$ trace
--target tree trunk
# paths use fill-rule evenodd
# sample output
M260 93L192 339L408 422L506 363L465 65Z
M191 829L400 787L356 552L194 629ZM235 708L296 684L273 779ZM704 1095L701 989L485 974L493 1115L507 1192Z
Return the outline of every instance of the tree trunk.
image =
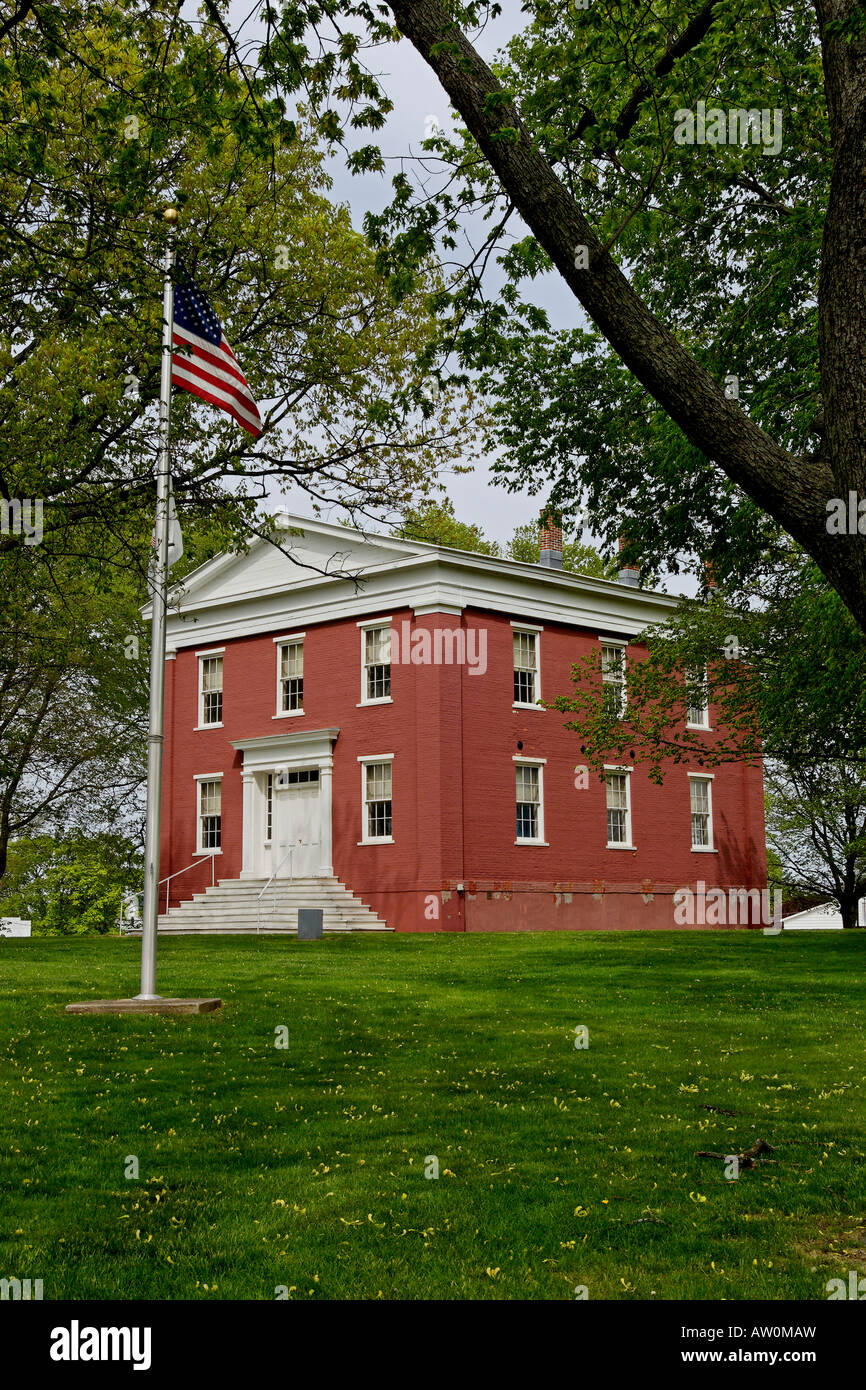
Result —
M840 908L842 919L843 929L850 929L859 927L858 914L859 899L857 894L843 893L840 899Z
M859 365L866 353L866 312L858 318L865 266L858 251L866 236L866 216L860 219L848 276L835 289L822 274L822 292L829 295L833 308L821 315L824 393L828 448L839 452L839 463L827 456L793 456L767 435L722 388L663 323L654 316L602 245L579 207L530 136L496 78L438 0L388 0L396 22L439 79L516 208L592 320L624 362L695 447L720 466L724 473L805 548L866 631L866 536L827 534L827 504L845 485L866 496L866 451L860 447L860 433L866 430L866 378ZM852 221L866 197L859 109L845 124L845 101L859 99L860 88L845 61L824 45L829 104L843 130L834 153L853 185L844 189L834 175L825 248L831 274L851 241ZM845 326L842 360L831 345L837 322ZM577 247L587 248L589 269L575 268ZM853 0L835 0L838 11L849 8ZM844 386L833 387L837 372L844 376ZM858 289L845 289L852 276Z

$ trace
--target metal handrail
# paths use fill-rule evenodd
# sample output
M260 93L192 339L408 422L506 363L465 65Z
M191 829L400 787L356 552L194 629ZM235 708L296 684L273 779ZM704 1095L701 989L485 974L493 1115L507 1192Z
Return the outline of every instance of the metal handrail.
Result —
M257 935L260 931L261 919L261 900L267 890L274 881L286 860L291 858L295 846L291 846L285 855L278 864L276 868L260 892L257 896Z
M192 867L202 863L206 857L210 857L212 865L212 886L215 886L215 859L217 851L213 850L209 855L203 854L199 856L184 868L158 881L158 887L164 883L167 885L166 896L166 914L169 910L169 902L170 892L168 885L174 877L176 877L185 872Z

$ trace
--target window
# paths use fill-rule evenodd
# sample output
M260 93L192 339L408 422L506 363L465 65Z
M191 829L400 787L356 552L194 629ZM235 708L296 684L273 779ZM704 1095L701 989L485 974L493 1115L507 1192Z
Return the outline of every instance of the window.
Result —
M279 669L278 690L278 713L282 714L303 713L304 657L303 640L282 643L278 648Z
M624 715L626 706L625 644L602 643L602 671L603 693L605 712L612 717L620 718Z
M514 694L514 705L537 705L539 697L538 642L538 633L530 631L514 630L513 637Z
M605 773L607 820L607 847L632 847L631 838L631 828L629 771L606 769Z
M543 842L542 770L541 765L517 762L515 766L516 786L516 842Z
M199 838L198 853L221 849L221 779L206 780L198 780L199 813L198 814Z
M377 626L362 629L363 651L363 670L362 703L391 700L391 631L389 626Z
M265 842L270 844L272 839L273 819L273 803L274 777L273 773L268 773L266 777L266 827Z
M199 727L204 727L221 725L223 710L223 655L199 656Z
M277 783L278 788L310 784L317 784L319 780L319 768L309 769L290 770L280 773Z
M691 727L709 728L709 717L707 691L707 672L705 666L691 668L687 673L687 724Z
M713 839L711 778L691 775L689 779L690 787L691 837L693 850L713 850Z
M392 837L392 761L386 760L362 760L363 832L362 843L386 840L390 841Z

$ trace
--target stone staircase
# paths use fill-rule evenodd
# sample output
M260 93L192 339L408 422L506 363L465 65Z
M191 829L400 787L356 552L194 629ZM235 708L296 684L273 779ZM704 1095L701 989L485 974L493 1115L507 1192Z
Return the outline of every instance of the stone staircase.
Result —
M260 928L262 934L297 934L297 911L301 907L323 909L323 929L325 933L345 933L361 931L394 931L336 877L311 877L273 881L259 900L268 880L222 880L158 917L158 934L256 934Z

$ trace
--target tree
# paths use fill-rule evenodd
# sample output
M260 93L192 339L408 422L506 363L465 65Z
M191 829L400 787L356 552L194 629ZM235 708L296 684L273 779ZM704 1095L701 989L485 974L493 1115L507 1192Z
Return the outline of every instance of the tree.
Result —
M125 534L140 558L151 528L141 534L141 507L152 503L160 356L162 205L173 199L181 209L180 253L218 312L257 399L269 403L264 434L258 444L226 418L188 395L174 402L172 472L181 515L205 515L215 506L233 505L239 538L255 525L254 505L272 481L306 488L316 506L326 498L363 511L390 513L423 492L442 459L457 451L468 430L467 403L446 388L431 398L423 355L432 324L425 298L438 284L431 266L402 305L396 306L362 236L352 229L348 210L330 202L324 160L327 133L301 115L291 122L235 56L217 5L202 27L134 0L102 5L67 0L20 6L0 30L0 115L7 133L0 154L0 426L6 445L0 453L0 499L42 499L45 545L81 554L80 522L94 522L93 543L106 531ZM0 552L21 546L21 537L4 524Z
M45 565L29 551L17 550L3 560L4 622L0 631L0 880L5 877L9 844L17 838L72 825L134 830L144 766L147 696L145 661L146 637L137 612L142 595L128 570L125 579L94 572L86 560L56 559Z
M0 881L5 877L10 843L46 830L58 837L75 828L90 835L101 832L141 839L148 697L147 674L148 633L139 609L147 595L146 576L131 565L125 537L109 534L93 538L96 553L57 557L47 545L17 549L3 557L4 621L0 628ZM228 507L185 526L183 555L171 570L174 582L232 544L235 521ZM74 530L84 546L93 531L81 522ZM138 520L142 533L153 522L146 512Z
M586 761L600 770L606 762L624 761L626 753L648 766L650 778L660 783L671 766L700 761L708 767L731 761L774 761L793 772L805 769L817 778L822 767L843 763L866 766L866 699L862 674L866 660L866 637L833 590L828 590L815 566L802 560L750 597L733 602L718 592L707 601L683 600L667 622L651 626L634 640L646 648L625 666L625 709L613 708L603 700L600 656L594 652L573 667L574 689L553 699L553 706L571 717L566 725L580 735ZM699 727L688 727L689 704L712 710L712 739Z
M465 523L457 519L452 501L446 498L440 500L430 499L405 512L402 525L394 534L431 544L462 550L478 552L497 557L501 551L498 544L485 538L482 530L478 525Z
M406 512L402 526L394 534L436 545L501 557L502 551L498 543L487 539L479 525L461 522L456 517L451 499L430 500ZM618 560L605 561L591 545L585 544L578 538L563 540L563 570L602 578L614 578L618 569ZM506 558L537 565L541 560L538 525L526 524L516 528L505 550Z
M766 514L807 551L862 625L866 622L866 507L861 532L857 499L866 496L866 294L857 268L866 257L864 105L859 76L866 44L864 13L854 0L817 0L814 16L796 7L671 0L663 16L638 4L581 9L534 1L529 31L493 73L463 32L487 12L483 4L446 5L437 0L391 0L392 27L365 3L338 6L361 18L379 41L405 35L434 72L466 127L466 143L454 152L442 192L415 200L404 176L389 214L368 224L381 258L401 284L441 236L453 248L461 212L481 207L492 230L467 269L449 339L471 303L481 322L473 350L494 372L505 358L483 329L510 316L543 333L545 320L507 286L497 314L484 315L480 270L515 213L530 230L505 256L515 282L553 266L615 355L592 354L585 373L605 398L622 400L640 436L657 433L648 483L663 536L702 536L687 520L694 508L705 531L715 525L716 555L741 543L754 555L745 532ZM321 36L336 4L284 8L274 31L285 46L293 37L292 64L269 38L264 68L291 91L304 79L324 105L332 100L337 60L314 59L296 42L306 23ZM747 115L744 143L725 143L719 165L695 172L694 147L676 140L682 113L714 102L721 77L730 82L728 107ZM802 109L798 138L774 164L756 146L748 114L769 91L783 119ZM555 376L548 400L545 376L522 379L537 441L549 416L554 428L572 412ZM365 114L391 105L364 71L353 42L343 54L342 85ZM754 383L748 410L725 385L744 342L747 358L779 369ZM828 505L854 494L853 529L842 535L828 531ZM604 485L589 457L579 475L596 506ZM559 346L566 355L591 340L574 334ZM659 275L659 240L676 271ZM353 158L373 168L376 148ZM749 321L763 297L762 324ZM762 347L763 322L773 329ZM616 448L615 433L601 447Z
M796 892L834 899L839 905L844 929L858 928L858 904L866 893L866 778L862 767L838 762L815 767L786 768L772 762L767 769L768 802L767 845L777 859L786 884Z
M78 831L57 839L48 835L21 837L12 848L0 898L0 913L29 918L37 931L69 935L109 932L117 928L124 891L142 875L141 855L131 840L115 833L88 836Z

